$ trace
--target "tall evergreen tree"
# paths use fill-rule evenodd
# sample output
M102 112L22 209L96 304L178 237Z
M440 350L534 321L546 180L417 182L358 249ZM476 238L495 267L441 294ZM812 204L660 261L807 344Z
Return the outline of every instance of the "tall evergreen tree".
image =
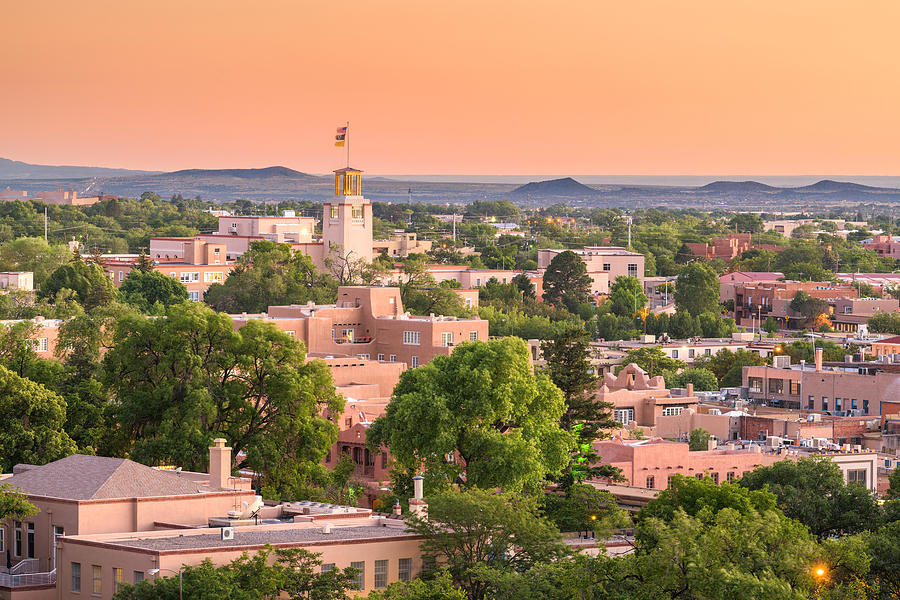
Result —
M585 264L578 255L571 251L565 251L555 256L548 266L543 279L543 297L544 301L556 307L572 307L589 299L591 279L587 272Z

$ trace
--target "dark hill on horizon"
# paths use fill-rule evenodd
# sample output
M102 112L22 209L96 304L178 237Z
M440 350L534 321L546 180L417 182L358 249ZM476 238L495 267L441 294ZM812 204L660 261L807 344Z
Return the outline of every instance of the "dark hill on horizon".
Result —
M868 193L891 192L895 193L899 191L891 188L883 188L875 187L849 182L844 182L825 179L810 185L793 188L784 188L797 192L837 193L846 193L850 192L854 193L863 192Z
M176 177L225 178L252 179L264 179L276 177L286 177L306 180L312 178L317 180L321 177L297 171L283 166L270 166L272 167L256 168L214 169L189 169L163 173L159 173L158 176L176 178Z
M159 172L151 171L85 166L53 165L41 165L12 160L0 157L0 180L8 180L57 179L78 179L96 177L108 177L152 174Z
M696 189L700 192L731 193L773 192L780 191L781 188L775 187L755 181L726 181L715 181Z
M525 195L538 196L590 196L598 194L598 190L583 184L570 177L528 183L514 189L509 193L521 196Z

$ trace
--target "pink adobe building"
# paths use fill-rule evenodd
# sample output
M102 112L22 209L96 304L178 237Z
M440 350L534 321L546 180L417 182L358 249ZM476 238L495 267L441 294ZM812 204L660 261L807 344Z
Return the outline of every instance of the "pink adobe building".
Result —
M593 446L601 458L601 463L620 468L629 485L658 490L668 489L671 476L676 474L700 478L708 475L716 482L731 481L760 466L768 466L785 457L775 454L763 454L761 446L754 446L754 451L732 449L699 451L690 452L688 443L667 441L660 439L626 441L616 440L596 441Z
M693 394L692 386L689 386L686 396L675 396L666 387L662 376L651 377L636 364L632 363L624 367L617 376L607 373L600 381L596 396L597 401L613 403L614 408L613 415L615 420L627 428L647 428L652 433L660 418L677 416L688 410L696 410L698 399Z
M896 259L900 258L900 242L896 238L889 235L878 235L873 237L871 241L863 244L864 248L875 252L878 256Z
M334 305L303 305L271 306L266 316L246 315L231 315L237 327L252 318L262 318L303 341L310 353L332 356L353 356L385 362L401 362L415 367L430 361L437 355L450 353L455 345L468 341L488 339L488 322L479 318L462 318L439 316L413 316L403 311L399 288L354 286L340 286L338 290L338 302Z
M54 359L60 327L64 321L56 319L46 319L41 316L37 316L29 321L35 325L35 330L32 340L34 350L38 357L44 359ZM26 322L22 320L5 320L0 322L0 326L5 327L10 327L18 323Z
M638 278L643 284L644 276L644 254L629 251L625 248L612 246L592 246L577 250L571 250L583 260L593 283L591 291L594 295L603 295L608 294L610 285L617 276L630 276ZM551 249L538 249L538 269L542 275L554 257L567 250Z

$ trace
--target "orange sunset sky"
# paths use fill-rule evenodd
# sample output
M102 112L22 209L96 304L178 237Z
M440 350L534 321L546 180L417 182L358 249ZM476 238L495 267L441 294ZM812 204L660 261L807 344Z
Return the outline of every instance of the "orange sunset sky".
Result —
M156 169L255 167L278 164L309 172L325 172L343 163L342 150L332 146L334 127L351 120L353 164L371 173L546 174L900 174L900 3L895 0L848 0L514 1L469 0L247 1L216 0L48 1L2 0L0 50L0 156L28 162Z

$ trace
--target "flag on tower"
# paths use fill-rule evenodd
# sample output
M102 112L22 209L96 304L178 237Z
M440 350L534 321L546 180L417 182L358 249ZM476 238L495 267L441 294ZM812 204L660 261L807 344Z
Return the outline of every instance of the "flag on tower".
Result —
M345 126L337 128L337 134L335 138L335 146L344 147L345 143L347 131L347 127Z

